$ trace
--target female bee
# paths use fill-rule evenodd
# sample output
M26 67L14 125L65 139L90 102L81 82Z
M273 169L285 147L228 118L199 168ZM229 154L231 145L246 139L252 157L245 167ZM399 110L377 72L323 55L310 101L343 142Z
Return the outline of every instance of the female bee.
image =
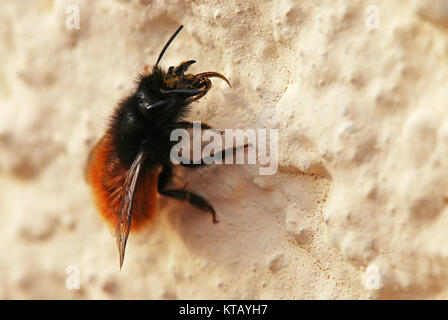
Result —
M122 100L115 109L106 132L93 149L90 154L86 169L87 178L93 192L95 202L102 216L115 230L120 259L120 268L123 266L126 244L130 231L137 231L155 219L158 194L165 196L187 201L198 209L210 212L213 218L213 223L217 222L215 210L204 198L196 193L182 189L169 188L174 164L170 160L170 152L175 143L169 140L171 131L178 128L192 129L192 123L184 120L192 102L198 100L208 92L212 85L209 78L218 77L230 84L226 77L216 72L205 72L194 75L185 73L195 60L184 61L176 67L171 67L166 71L159 67L159 63L167 48L183 27L180 26L163 48L151 72L147 71L138 77L138 84L134 92ZM179 164L186 167L193 168L206 165L202 160L200 164ZM212 128L203 124L201 128Z

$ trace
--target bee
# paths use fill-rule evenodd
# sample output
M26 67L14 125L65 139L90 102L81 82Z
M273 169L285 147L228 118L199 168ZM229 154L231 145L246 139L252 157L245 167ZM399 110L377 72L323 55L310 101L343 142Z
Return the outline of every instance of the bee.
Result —
M218 72L205 72L197 74L186 74L187 70L195 61L191 60L184 61L176 67L172 66L166 71L159 67L160 60L171 43L184 26L180 26L164 46L150 73L145 66L145 72L138 76L137 85L131 94L121 100L111 116L111 120L104 134L91 151L85 168L87 180L91 187L95 203L105 221L114 229L118 248L120 269L123 267L126 245L130 232L137 232L155 220L159 195L189 202L193 206L212 215L213 222L218 223L214 207L202 196L192 191L169 187L175 165L170 159L170 151L176 142L170 141L170 132L177 128L192 129L194 123L184 120L191 107L191 103L200 99L212 88L211 77L221 78L230 86L228 79ZM196 168L207 165L203 160L194 164L177 164L187 168ZM202 129L213 129L212 126L202 123ZM219 152L223 154L228 150L223 150ZM237 148L232 148L234 155Z

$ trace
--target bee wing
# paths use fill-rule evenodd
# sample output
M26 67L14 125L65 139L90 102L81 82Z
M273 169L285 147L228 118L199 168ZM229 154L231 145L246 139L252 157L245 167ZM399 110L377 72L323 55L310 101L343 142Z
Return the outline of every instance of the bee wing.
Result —
M141 150L138 153L130 168L124 183L124 190L123 201L122 205L116 230L116 238L119 251L120 259L120 269L121 269L124 259L126 245L129 234L131 227L131 217L134 194L142 165L144 162L146 155L145 151Z

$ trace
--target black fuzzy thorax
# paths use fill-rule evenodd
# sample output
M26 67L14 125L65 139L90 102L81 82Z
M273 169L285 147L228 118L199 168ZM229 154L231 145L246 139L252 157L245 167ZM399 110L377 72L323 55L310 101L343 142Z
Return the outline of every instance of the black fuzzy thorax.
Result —
M120 101L112 116L108 131L113 140L112 143L117 155L126 168L130 168L132 163L140 149L144 148L147 152L145 164L145 168L152 168L167 164L170 160L170 152L172 147L176 142L170 142L170 134L173 129L171 125L181 120L188 113L190 102L188 102L188 95L182 94L171 94L168 96L160 91L167 90L165 73L160 67L154 67L153 72L147 75L140 75L137 81L137 88L128 96ZM170 99L170 105L152 112L144 113L138 108L139 100L137 94L142 91L147 96L151 103L166 99Z

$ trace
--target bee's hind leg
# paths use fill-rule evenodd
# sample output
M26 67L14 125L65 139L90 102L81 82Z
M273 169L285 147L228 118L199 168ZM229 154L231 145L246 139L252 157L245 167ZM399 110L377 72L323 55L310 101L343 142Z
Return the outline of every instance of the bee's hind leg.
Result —
M217 223L216 213L212 205L206 200L201 196L193 192L187 191L183 189L167 189L167 184L171 181L172 175L172 167L166 165L162 170L159 176L158 183L158 192L163 195L176 199L180 200L187 201L192 205L197 208L203 211L207 211L211 213L213 219L213 223Z

